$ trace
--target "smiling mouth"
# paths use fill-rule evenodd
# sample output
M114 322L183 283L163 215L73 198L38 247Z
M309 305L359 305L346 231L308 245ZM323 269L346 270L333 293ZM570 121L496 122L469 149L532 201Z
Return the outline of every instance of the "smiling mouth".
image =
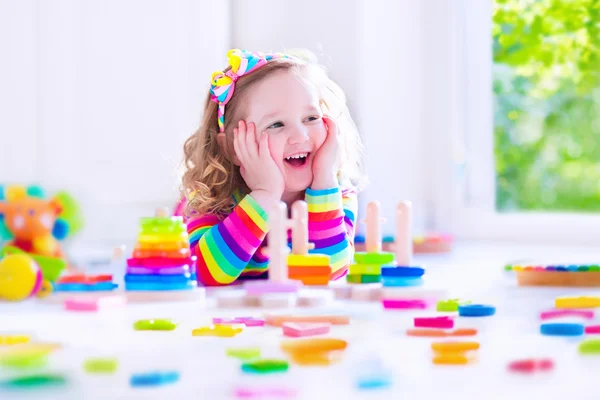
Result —
M305 165L310 154L311 153L299 153L285 158L284 161L288 164L293 167L301 167Z

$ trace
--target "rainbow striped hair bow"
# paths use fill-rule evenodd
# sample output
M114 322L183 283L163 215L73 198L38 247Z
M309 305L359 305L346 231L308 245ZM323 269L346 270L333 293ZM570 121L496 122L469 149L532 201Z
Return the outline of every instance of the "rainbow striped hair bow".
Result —
M212 74L212 83L210 91L211 95L211 100L218 104L218 120L219 132L224 132L224 118L225 106L229 101L234 93L235 83L239 78L252 72L267 64L271 59L286 58L292 58L291 56L281 53L270 53L266 54L237 49L228 50L227 56L229 65L231 68L228 72L218 71Z

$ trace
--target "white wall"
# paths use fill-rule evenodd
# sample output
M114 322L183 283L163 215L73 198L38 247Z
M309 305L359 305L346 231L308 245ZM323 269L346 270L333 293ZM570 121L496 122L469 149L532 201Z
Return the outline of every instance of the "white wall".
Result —
M430 80L431 42L440 41L440 32L424 26L436 23L436 15L449 8L443 0L418 1L406 0L309 0L301 1L259 0L202 1L188 0L87 0L23 1L0 0L0 88L0 182L40 183L52 189L68 188L81 200L87 216L87 229L79 241L90 244L132 241L139 216L151 214L156 206L170 205L177 194L176 168L181 158L183 140L196 128L212 71L225 66L227 49L235 47L267 51L304 47L313 51L348 95L350 107L363 136L367 152L367 168L371 184L361 198L362 204L378 198L389 221L396 202L405 198L414 201L416 231L431 228L435 215L443 212L435 200L445 193L431 187L444 167L436 166L430 148L442 151L443 143L435 141L432 132L443 128L426 107L435 91ZM393 223L384 224L384 233L392 233ZM438 74L435 82L443 82L444 77Z
M50 189L65 188L74 193L84 206L87 228L80 239L83 244L116 243L134 239L139 217L152 214L156 206L171 206L177 198L177 166L181 159L183 142L197 127L215 61L221 59L229 47L229 2L200 2L193 0L158 0L100 1L86 0L22 1L0 0L0 42L2 58L0 65L0 183L39 183Z
M429 159L424 156L426 148L424 84L424 31L423 22L426 6L419 1L365 0L309 0L301 1L256 0L252 1L232 0L232 42L234 47L265 51L279 51L289 48L304 47L316 53L321 63L328 67L331 75L346 91L353 116L362 134L366 149L366 164L371 184L360 199L362 205L371 200L379 200L382 205L382 213L391 222L383 225L384 233L393 233L393 212L397 202L406 199L413 200L415 213L415 230L422 231L430 222L427 217L431 194L426 189L429 179Z

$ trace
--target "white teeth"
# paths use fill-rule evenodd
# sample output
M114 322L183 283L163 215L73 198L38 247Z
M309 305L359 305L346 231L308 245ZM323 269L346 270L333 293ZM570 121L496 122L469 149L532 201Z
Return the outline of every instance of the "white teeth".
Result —
M284 158L287 160L293 159L306 158L308 154L309 153L300 153L298 154Z

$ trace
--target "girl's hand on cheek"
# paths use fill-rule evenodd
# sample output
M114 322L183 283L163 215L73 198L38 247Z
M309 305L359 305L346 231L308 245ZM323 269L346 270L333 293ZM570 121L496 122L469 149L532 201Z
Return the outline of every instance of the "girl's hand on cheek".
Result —
M317 150L313 160L312 168L313 170L313 180L311 188L315 190L327 189L338 186L337 176L341 163L341 141L337 124L334 120L327 116L323 116L323 120L327 131L327 135L325 140L321 147Z
M242 119L238 124L238 127L234 129L234 151L240 163L240 172L244 180L252 192L251 195L264 209L268 209L271 205L270 203L280 200L284 190L285 186L283 175L272 157L269 149L268 134L264 131L257 140L255 124L253 123L246 124Z

